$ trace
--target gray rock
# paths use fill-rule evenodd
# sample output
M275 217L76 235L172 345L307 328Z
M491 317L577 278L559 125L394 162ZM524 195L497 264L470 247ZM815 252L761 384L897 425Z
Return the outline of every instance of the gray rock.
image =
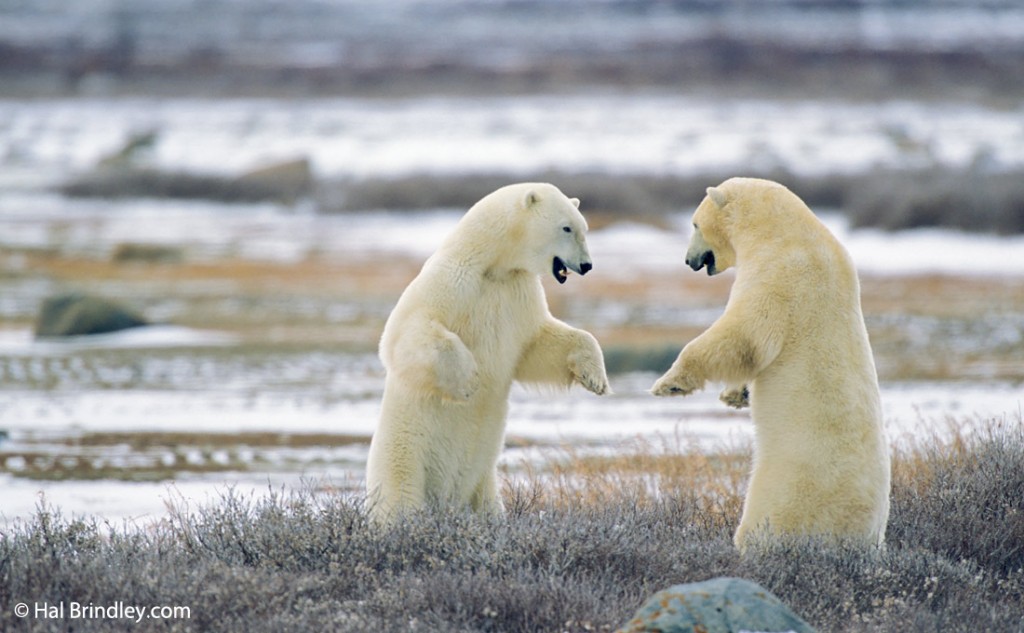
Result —
M814 633L814 629L791 611L777 598L758 584L743 579L722 577L696 583L677 585L653 595L617 633L739 633L744 631L769 633Z
M293 203L311 192L314 184L314 178L310 162L306 157L261 167L244 174L238 179L238 184L255 190L266 189L268 198L278 199L284 202Z
M107 333L149 324L144 318L127 308L113 301L80 293L69 293L49 298L44 301L37 320L35 330L35 337L59 337Z

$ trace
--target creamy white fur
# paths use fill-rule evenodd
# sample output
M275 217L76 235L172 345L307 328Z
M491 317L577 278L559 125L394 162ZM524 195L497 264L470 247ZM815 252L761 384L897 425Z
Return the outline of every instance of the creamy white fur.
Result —
M686 260L695 270L707 264L710 275L735 266L736 276L724 314L706 331L686 345L669 371L651 389L655 395L684 395L703 388L707 380L728 383L721 399L734 406L744 406L742 384L749 385L749 398L755 430L754 463L735 543L742 549L755 531L819 534L882 543L889 511L890 469L888 444L884 435L876 371L861 310L859 284L854 265L845 249L797 196L779 184L764 180L734 178L710 190L694 214L695 229Z
M551 316L539 275L551 274L556 256L578 274L587 272L591 264L585 237L587 225L577 208L579 204L548 183L524 183L500 188L473 206L402 294L386 324L380 344L380 356L387 372L380 422L371 442L367 468L368 501L372 516L385 520L403 511L431 505L467 506L477 511L499 511L496 465L504 440L508 395L513 381L569 387L574 382L599 395L609 391L602 352L594 336Z

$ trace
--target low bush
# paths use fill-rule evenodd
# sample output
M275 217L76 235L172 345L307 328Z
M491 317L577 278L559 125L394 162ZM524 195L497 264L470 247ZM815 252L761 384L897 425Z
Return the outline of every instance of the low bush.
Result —
M531 181L552 182L567 194L582 199L584 213L598 221L624 219L656 222L666 214L692 211L705 195L705 189L735 175L766 178L784 183L816 211L839 210L846 214L854 227L876 227L886 230L938 227L1003 234L1024 233L1024 174L1019 170L995 172L973 167L962 169L935 167L913 171L874 170L863 174L801 175L780 167L766 170L697 174L685 176L549 171L525 174L495 173L471 174L420 174L391 178L346 179L320 182L253 177L227 177L132 168L97 170L60 187L67 196L112 198L135 197L206 199L229 203L273 201L289 204L310 195L320 213L334 214L361 211L406 211L444 209L466 209L493 190L514 182Z
M988 172L976 169L959 170L947 169L935 169L912 172L898 171L876 171L857 178L852 182L842 207L854 227L876 227L889 230L929 227L939 227L1002 234L1016 234L1024 232L1024 176L1019 172Z
M371 179L330 183L319 191L318 207L327 214L373 209L406 210L446 208L465 209L496 188L515 181L551 181L569 195L581 198L586 215L615 219L654 220L666 213L691 212L705 195L705 189L735 175L766 178L783 183L801 197L814 211L837 210L847 215L854 227L875 227L887 230L940 227L976 232L1015 234L1024 232L1024 175L1019 171L994 172L974 167L963 169L935 167L913 171L874 170L864 174L802 175L780 168L739 173L698 174L690 176L668 176L586 173L546 172L530 174L420 175L391 179Z
M811 204L829 207L839 206L844 194L846 179L838 176L803 178L781 169L740 174L703 174L684 176L549 171L525 174L494 173L445 175L415 175L404 177L338 181L325 184L319 190L318 207L324 213L340 213L364 210L410 210L443 208L466 209L491 191L514 182L536 181L553 183L569 196L581 198L584 213L627 218L654 219L667 213L692 210L704 196L706 188L734 175L770 178L788 184Z
M994 422L987 431L897 452L894 464L893 504L886 549L880 551L804 538L776 541L741 558L730 542L740 509L748 458L744 452L708 456L686 448L666 453L647 447L616 456L556 458L548 468L512 478L505 491L505 516L471 516L457 512L423 512L384 530L370 525L359 500L307 490L252 499L228 491L218 504L192 509L178 505L166 522L146 527L101 525L94 520L68 519L44 504L32 519L0 531L0 626L1 630L150 631L218 630L222 632L300 630L369 631L609 631L624 623L651 593L671 585L725 575L745 577L765 586L821 631L1020 631L1024 625L1024 434L1020 420ZM14 606L73 602L100 606L118 604L188 606L188 618L46 620L34 613L19 619Z
M228 203L248 203L268 201L290 203L307 192L297 190L293 184L276 182L272 180L242 177L227 177L215 175L165 171L148 168L97 169L60 186L60 192L70 197L115 199L120 198L143 198L200 199Z

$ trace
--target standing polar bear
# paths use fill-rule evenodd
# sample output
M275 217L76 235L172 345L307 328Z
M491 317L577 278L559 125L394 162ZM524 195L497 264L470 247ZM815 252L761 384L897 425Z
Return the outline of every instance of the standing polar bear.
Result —
M798 197L778 183L756 179L734 178L710 189L693 216L693 234L685 260L695 271L705 267L710 276L735 266L737 272L724 313L710 328L686 345L671 368L653 386L652 393L659 396L686 395L703 388L707 380L729 384L721 398L735 407L750 403L755 431L753 466L735 543L742 550L754 531L828 535L880 544L883 540L889 511L890 470L888 446L883 429L877 376L860 305L859 283L853 263L844 248Z
M401 296L385 325L379 353L387 373L380 421L371 442L367 468L367 492L371 516L386 520L403 511L436 505L465 506L481 511L500 510L496 465L504 440L508 398L512 381L568 387L575 381L598 395L610 391L601 349L594 337L551 316L539 275L552 274L563 284L570 270L582 275L593 268L586 244L587 222L578 210L579 200L569 198L551 184L525 183L506 186L486 196L469 210Z

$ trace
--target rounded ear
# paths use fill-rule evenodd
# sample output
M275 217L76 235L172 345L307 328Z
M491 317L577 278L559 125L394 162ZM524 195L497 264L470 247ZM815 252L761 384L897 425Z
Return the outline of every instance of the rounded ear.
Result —
M577 198L570 198L570 202L577 208L579 208L580 204L580 200Z
M709 187L705 190L707 194L716 205L723 208L727 203L727 199L725 193L721 190L715 187Z
M524 203L526 208L530 208L538 202L540 201L540 197L538 193L533 190L529 190L526 194L524 198Z

